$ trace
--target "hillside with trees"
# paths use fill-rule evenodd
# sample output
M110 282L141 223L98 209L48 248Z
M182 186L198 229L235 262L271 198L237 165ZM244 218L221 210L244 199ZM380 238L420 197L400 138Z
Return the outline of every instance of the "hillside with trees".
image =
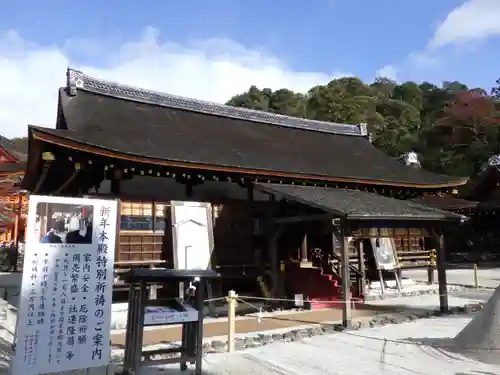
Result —
M305 94L295 93L285 88L274 91L266 88L262 89L253 86L246 92L233 97L226 103L235 106L267 111L282 114L332 122L352 124L366 123L373 138L373 144L393 157L412 150L420 154L422 167L434 172L460 176L468 176L477 171L489 156L500 152L500 79L496 83L497 87L489 92L479 88L470 88L459 82L444 82L440 87L427 82L419 84L412 82L397 83L386 78L379 78L369 85L353 76L333 80L327 84L313 87Z

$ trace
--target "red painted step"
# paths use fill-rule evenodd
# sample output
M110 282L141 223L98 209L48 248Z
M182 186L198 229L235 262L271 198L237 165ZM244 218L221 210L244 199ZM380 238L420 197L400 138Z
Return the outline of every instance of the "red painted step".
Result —
M286 275L288 284L291 286L295 294L303 294L305 298L311 302L311 309L315 310L342 306L342 300L341 279L335 275L327 274L323 274L320 269L310 268L290 267L287 271ZM352 299L355 304L363 303L363 298L357 295L357 291L351 288Z

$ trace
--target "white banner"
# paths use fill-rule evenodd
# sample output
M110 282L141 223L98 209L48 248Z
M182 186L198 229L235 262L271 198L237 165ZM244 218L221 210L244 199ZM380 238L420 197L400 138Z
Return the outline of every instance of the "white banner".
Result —
M21 298L16 336L16 351L12 366L12 375L41 374L89 368L108 365L110 361L110 329L115 245L117 226L117 201L31 195L29 202L27 237L22 282Z

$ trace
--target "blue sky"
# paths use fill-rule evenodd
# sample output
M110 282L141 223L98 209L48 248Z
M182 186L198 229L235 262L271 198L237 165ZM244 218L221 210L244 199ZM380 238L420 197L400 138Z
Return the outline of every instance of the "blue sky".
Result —
M84 2L54 0L48 1L19 0L4 4L0 16L0 82L3 75L10 84L0 89L0 110L0 122L17 124L6 129L12 133L21 131L23 122L53 122L55 88L63 82L65 66L70 65L102 77L178 94L219 101L244 90L250 84L275 88L284 87L304 91L313 84L324 83L334 76L350 73L370 82L378 72L388 74L400 80L426 80L439 83L445 80L460 80L472 86L490 87L500 75L498 63L500 56L500 0L419 0L337 0L291 1L194 0L176 1L154 0L128 1L108 0L104 1L88 0ZM29 79L35 93L25 99L12 99L12 91ZM26 118L15 120L15 109L28 105L35 109Z

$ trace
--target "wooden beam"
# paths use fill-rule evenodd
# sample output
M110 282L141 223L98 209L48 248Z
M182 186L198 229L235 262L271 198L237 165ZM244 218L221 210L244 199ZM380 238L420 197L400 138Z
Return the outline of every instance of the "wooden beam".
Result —
M58 195L66 189L72 183L73 183L80 173L81 169L81 167L80 163L76 163L75 166L73 173L55 190L54 195Z
M281 224L294 223L308 221L314 221L331 220L333 215L331 214L317 214L315 215L304 215L296 216L284 217L280 217L273 219L273 222L277 224Z
M46 179L51 165L51 161L44 161L42 173L41 172L40 178L39 178L33 191L34 194L38 193L44 183Z
M333 233L336 237L338 241L341 241L342 237L341 231L339 229L340 224L338 220L332 220L332 229Z

